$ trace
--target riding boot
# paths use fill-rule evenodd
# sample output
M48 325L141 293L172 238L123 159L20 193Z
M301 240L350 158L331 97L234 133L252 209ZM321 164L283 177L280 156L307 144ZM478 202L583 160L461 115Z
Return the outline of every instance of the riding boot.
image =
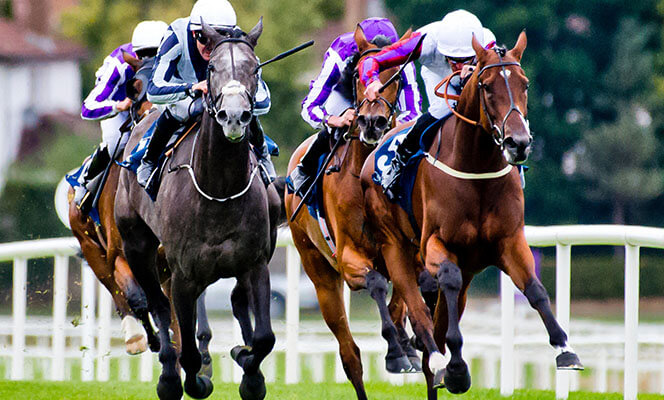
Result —
M276 179L276 171L272 162L271 159L267 143L264 138L264 132L260 123L258 117L254 116L250 123L251 138L250 142L254 147L258 162L261 166L263 179L267 185Z
M88 183L101 173L102 173L111 160L106 145L96 148L90 159L86 162L86 166L77 181L81 184L75 190L75 196L74 198L75 204L80 205L83 199L88 192Z
M136 172L137 180L140 186L145 187L149 181L157 165L160 156L170 138L175 131L182 124L166 109L160 116L157 121L155 128L145 153Z
M427 112L421 115L417 120L415 124L412 128L406 135L402 142L397 146L395 157L393 158L389 167L382 175L381 184L388 199L392 201L396 198L397 194L394 190L398 187L399 179L403 169L409 160L419 149L419 145L422 134L433 124L439 120Z
M316 136L316 137L300 160L300 162L290 174L294 192L301 196L305 194L312 183L318 169L320 156L329 150L329 132L325 126Z

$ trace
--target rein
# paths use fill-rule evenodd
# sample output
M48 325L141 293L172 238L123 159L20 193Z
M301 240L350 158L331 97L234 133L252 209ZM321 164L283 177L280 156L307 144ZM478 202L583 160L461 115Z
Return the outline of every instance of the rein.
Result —
M259 166L257 164L253 169L247 184L241 191L230 196L222 198L215 197L208 194L201 189L196 179L192 165L194 156L194 151L196 147L196 143L198 138L198 132L194 138L191 152L189 164L185 164L179 165L169 170L169 172L174 172L181 169L186 169L189 173L193 184L195 188L200 195L208 200L222 203L228 201L236 199L244 195L250 188L256 175L259 170Z

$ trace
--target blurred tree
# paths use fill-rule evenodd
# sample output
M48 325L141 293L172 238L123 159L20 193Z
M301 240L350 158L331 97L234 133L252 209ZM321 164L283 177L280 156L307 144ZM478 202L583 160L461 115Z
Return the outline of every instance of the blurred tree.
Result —
M610 221L612 208L585 196L584 187L587 181L568 177L562 171L564 155L576 146L587 128L615 122L626 106L618 106L619 95L632 99L652 92L654 76L642 76L641 69L653 70L652 59L644 58L638 61L616 50L622 37L627 35L642 45L641 49L662 51L659 38L648 34L648 26L662 26L662 15L654 12L657 2L653 0L582 2L570 0L521 0L513 2L494 0L447 1L437 0L415 0L407 2L396 0L386 0L387 7L397 16L401 29L411 26L416 28L440 19L448 12L458 8L466 9L476 14L484 24L496 34L499 42L511 47L521 29L527 29L528 45L523 58L523 66L530 80L528 115L534 135L533 152L527 164L532 168L526 173L526 223L533 224L579 223ZM659 81L661 90L657 96L649 95L647 102L628 103L663 111L664 79ZM635 26L644 29L628 32L620 30L618 24L623 18L632 18ZM628 76L607 72L616 62L625 64ZM661 140L662 123L657 115L652 124L657 140ZM628 221L632 223L654 223L651 216L646 219ZM664 199L660 191L657 195L660 208ZM664 0L659 0L660 10L664 11ZM664 67L664 53L660 58Z
M85 94L92 88L94 81L94 72L107 54L119 45L130 41L134 26L143 19L159 19L169 23L178 18L188 16L194 0L81 0L79 5L63 16L62 29L66 35L83 43L92 51L93 57L82 69L83 77L83 90ZM343 13L343 3L318 0L303 2L296 0L238 0L232 2L238 17L238 25L247 32L256 24L260 16L264 17L264 30L256 50L258 57L265 60L310 38L313 31L324 25L328 18L339 19ZM282 156L274 160L278 169L284 174L290 152L312 132L299 116L300 100L305 96L308 82L300 77L310 68L312 63L317 63L310 49L264 68L263 75L270 88L272 96L272 108L269 114L261 118L266 131L282 147Z
M603 89L595 98L595 102L618 116L615 121L603 123L585 132L576 152L578 160L578 173L590 182L584 191L587 198L597 203L610 202L612 210L612 223L623 224L627 222L626 213L628 206L638 206L660 195L664 186L662 170L656 166L660 147L654 132L651 115L647 108L652 96L651 86L646 84L653 81L653 55L646 47L649 39L654 33L653 26L640 24L634 18L626 18L621 21L616 39L612 51L614 55L608 68L603 77Z

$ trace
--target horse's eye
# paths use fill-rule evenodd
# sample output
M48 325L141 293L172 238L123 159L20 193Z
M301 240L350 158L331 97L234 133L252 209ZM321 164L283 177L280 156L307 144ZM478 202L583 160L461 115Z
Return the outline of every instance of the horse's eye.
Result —
M215 71L215 68L213 64L209 64L208 66L208 70L211 71Z

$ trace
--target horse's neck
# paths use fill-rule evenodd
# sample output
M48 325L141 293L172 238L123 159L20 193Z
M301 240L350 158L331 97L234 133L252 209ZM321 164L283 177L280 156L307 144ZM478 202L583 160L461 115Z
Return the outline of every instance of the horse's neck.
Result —
M239 143L230 143L225 137L222 128L206 115L204 115L200 130L196 139L192 166L199 186L209 194L216 197L229 196L241 190L246 186L250 171L249 145L246 139Z
M448 133L447 139L443 139L443 149L442 153L446 162L453 168L468 172L494 172L504 167L506 163L499 146L496 145L490 133L485 131L481 126L475 126L456 118L454 125L449 127L442 125L443 134ZM469 81L458 102L457 111L462 115L474 121L480 121L482 113L479 90L477 88L477 82L475 78Z

